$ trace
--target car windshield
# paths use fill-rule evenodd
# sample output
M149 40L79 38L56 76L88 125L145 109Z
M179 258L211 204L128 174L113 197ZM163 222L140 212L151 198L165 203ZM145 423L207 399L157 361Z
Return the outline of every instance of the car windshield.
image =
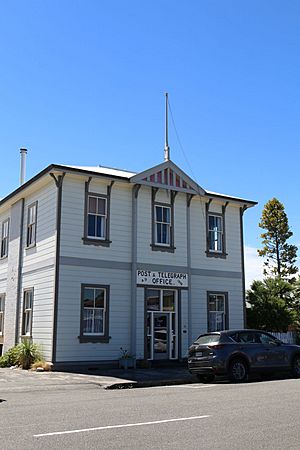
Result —
M195 343L198 344L202 345L214 343L219 342L220 336L219 334L208 334L204 335L200 335L196 340Z

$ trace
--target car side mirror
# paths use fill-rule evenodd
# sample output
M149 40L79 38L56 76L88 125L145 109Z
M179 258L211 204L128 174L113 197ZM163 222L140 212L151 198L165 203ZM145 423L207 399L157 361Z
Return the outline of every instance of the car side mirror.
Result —
M277 339L274 340L270 342L276 346L280 346L282 344L281 340Z

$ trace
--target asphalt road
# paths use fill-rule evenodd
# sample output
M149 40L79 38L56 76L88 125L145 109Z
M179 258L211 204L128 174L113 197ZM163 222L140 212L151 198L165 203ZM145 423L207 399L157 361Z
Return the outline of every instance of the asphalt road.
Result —
M107 391L93 385L70 386L64 390L31 391L4 392L0 397L4 401L0 402L0 450L37 449L205 449L282 449L287 450L300 449L300 380L287 379L262 382L255 382L239 385L224 383L209 385L198 384L140 389L111 391Z

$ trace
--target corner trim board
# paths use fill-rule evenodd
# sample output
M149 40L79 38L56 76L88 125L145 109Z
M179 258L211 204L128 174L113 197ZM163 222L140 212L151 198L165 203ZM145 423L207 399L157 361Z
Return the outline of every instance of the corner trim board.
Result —
M56 178L52 173L57 189L57 200L56 223L56 250L55 265L54 300L53 323L53 327L52 350L52 362L55 363L56 361L57 334L58 303L59 287L59 279L60 257L60 251L61 229L61 224L62 202L62 192L63 180L66 173L62 173L62 175L60 175Z

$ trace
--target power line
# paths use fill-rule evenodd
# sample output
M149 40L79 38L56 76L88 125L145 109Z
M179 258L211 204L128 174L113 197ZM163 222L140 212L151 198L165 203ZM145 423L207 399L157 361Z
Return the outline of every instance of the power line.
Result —
M173 127L174 127L175 134L181 150L185 160L190 170L194 180L197 182L197 186L200 186L197 179L196 175L194 173L185 151L178 133L173 114L171 106L169 100L166 101L168 101L168 105L170 112ZM199 199L202 213L204 221L205 223L205 215L201 199L200 188L199 190Z

